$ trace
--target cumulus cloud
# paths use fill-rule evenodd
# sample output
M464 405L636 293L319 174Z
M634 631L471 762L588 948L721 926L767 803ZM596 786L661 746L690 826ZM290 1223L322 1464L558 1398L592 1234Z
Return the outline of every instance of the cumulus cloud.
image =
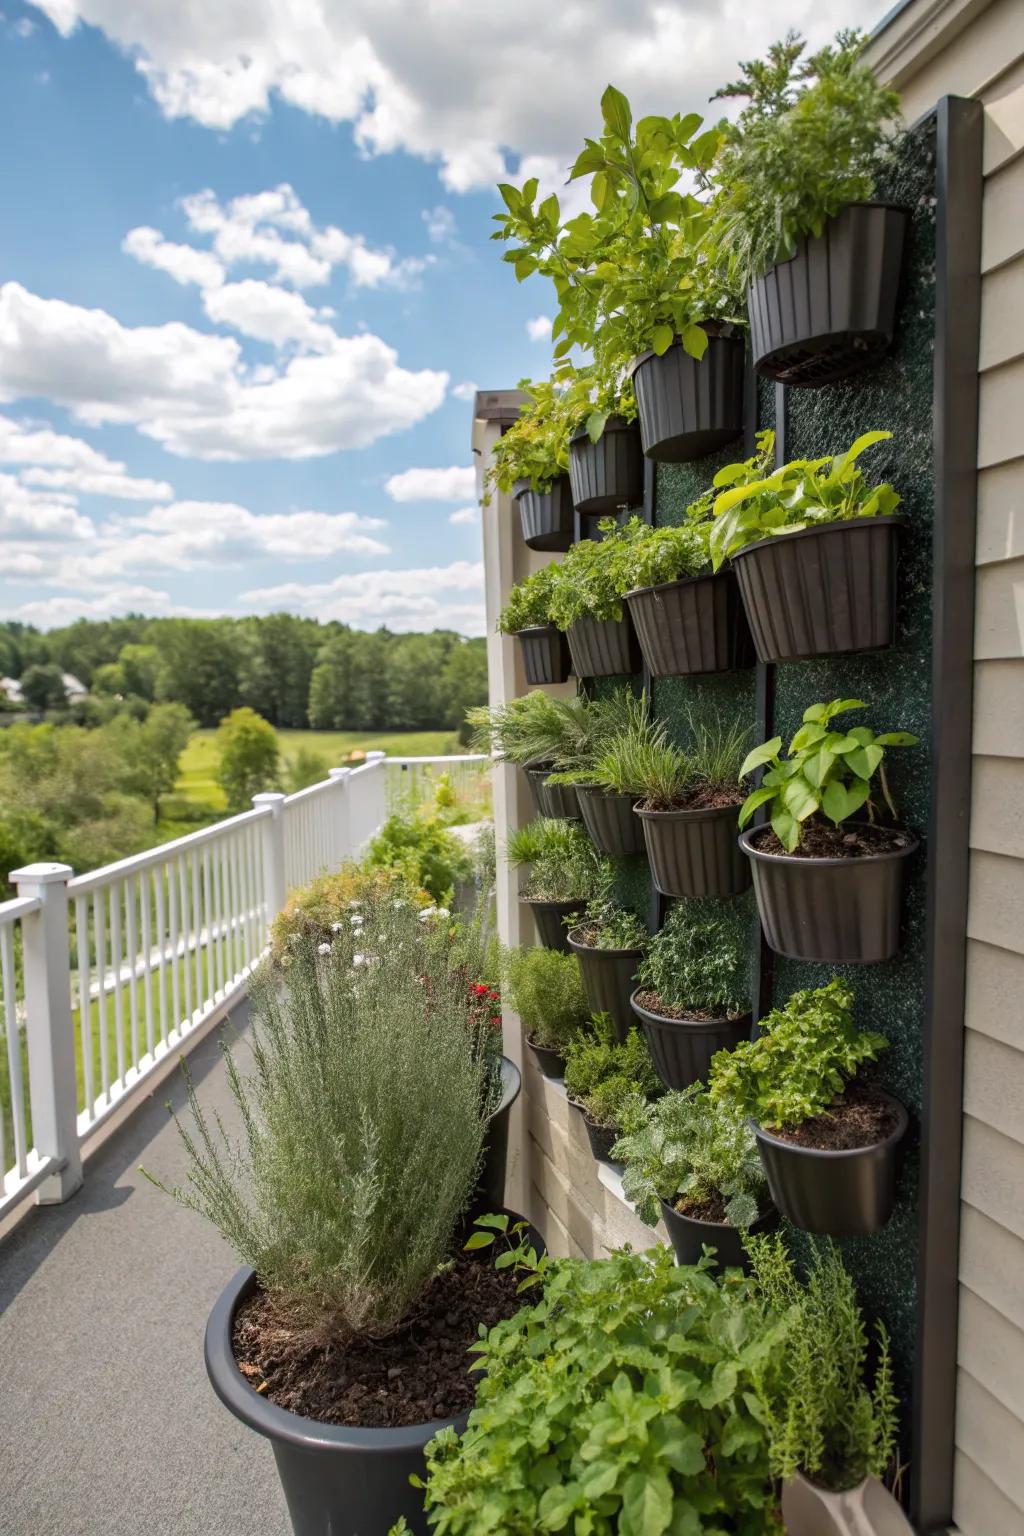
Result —
M814 45L826 40L839 25L870 24L878 17L878 0L764 0L756 8L742 0L594 0L587 6L552 6L549 0L520 0L513 27L482 19L478 0L448 0L444 6L416 8L370 0L289 0L252 0L245 6L211 6L208 0L134 0L33 0L65 36L81 22L94 24L130 54L164 114L223 131L278 99L331 122L351 122L356 141L369 155L403 150L439 163L442 182L454 193L487 186L522 168L509 158L556 166L558 182L585 134L595 129L598 97L609 79L628 93L638 114L704 109L714 87L735 75L738 56L755 57L790 27L805 31Z
M382 624L395 631L448 627L471 636L485 633L482 563L459 561L447 566L370 572L359 575L344 574L327 583L290 583L243 592L240 601L262 611L288 610L346 622L357 627L374 628Z
M315 309L300 294L262 281L250 279L210 289L203 296L204 310L213 323L229 326L245 335L281 348L293 343L303 349L319 352L331 351L339 338L328 321L335 312L328 308Z
M550 338L553 324L552 317L541 315L526 321L526 330L529 337L532 341L540 341Z
M218 287L224 280L224 268L220 261L209 252L189 245L174 243L164 239L161 232L148 226L140 226L129 231L122 243L122 250L141 263L165 272L181 285L196 285L204 289Z
M211 617L214 611L190 607L174 600L168 592L141 585L128 585L111 588L93 598L86 599L79 596L59 595L25 602L13 610L13 617L45 629L65 625L81 618L104 619L127 614L143 612L149 616L174 615L192 617Z
M480 507L475 505L459 509L449 514L448 522L455 525L473 525L480 522Z
M451 466L446 468L412 468L388 477L384 489L392 500L402 503L421 501L462 501L475 494L475 472L472 467Z
M478 388L477 382L470 380L465 380L454 385L451 391L454 398L466 402L472 402L475 398Z
M0 538L18 540L62 541L91 539L96 532L92 521L78 511L76 499L71 495L58 491L43 490L24 485L17 477L0 472Z
M23 471L20 477L24 484L124 500L141 501L165 500L173 496L173 488L168 482L128 475L115 468L113 472L94 472L70 469L48 469L39 467Z
M358 448L413 425L443 404L449 379L443 371L402 369L395 350L371 333L336 338L323 355L291 357L285 364L254 372L246 370L236 339L199 332L179 322L143 327L127 327L107 312L36 296L15 282L0 286L0 401L43 396L68 407L79 420L94 425L109 422L131 424L175 454L205 459L311 458L347 448Z
M443 204L438 204L434 208L422 210L422 216L430 242L437 244L451 244L456 241L457 229L455 217L451 209Z

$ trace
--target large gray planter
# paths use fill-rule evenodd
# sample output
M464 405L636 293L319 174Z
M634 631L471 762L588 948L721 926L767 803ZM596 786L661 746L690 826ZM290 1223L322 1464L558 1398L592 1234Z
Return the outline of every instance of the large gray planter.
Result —
M593 786L578 785L576 792L580 812L588 834L599 852L614 857L642 854L645 846L642 829L634 813L636 795L606 792Z
M718 574L695 577L633 590L624 595L646 665L653 676L675 676L717 672L753 665L754 658L751 639L735 576L729 570Z
M532 549L544 552L566 552L574 541L574 513L568 475L560 475L546 492L533 491L528 479L516 482L513 493L518 503L524 542Z
M553 625L530 626L515 633L520 647L526 681L531 686L560 684L566 682L571 670L571 663L566 636Z
M631 997L631 1007L640 1023L658 1076L668 1090L683 1090L695 1082L706 1081L713 1057L720 1050L731 1050L751 1036L751 1012L709 1020L677 1018L655 1012L641 1005L635 991Z
M641 670L642 661L628 610L624 609L621 620L600 620L587 617L579 619L568 628L567 635L574 672L580 678L603 676L633 675Z
M578 957L588 1003L593 1014L606 1013L613 1019L618 1039L624 1041L635 1020L630 1000L635 984L635 974L643 953L638 949L604 949L582 943L579 938L581 930L577 928L568 932L569 950Z
M739 894L750 885L750 873L737 846L736 825L739 807L732 805L713 809L656 811L637 808L635 813L642 821L654 885L663 895L679 897L731 896Z

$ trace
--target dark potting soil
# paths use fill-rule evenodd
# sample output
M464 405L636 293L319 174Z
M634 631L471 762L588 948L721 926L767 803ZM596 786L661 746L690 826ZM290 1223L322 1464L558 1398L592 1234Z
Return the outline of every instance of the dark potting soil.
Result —
M473 1406L476 1378L468 1349L477 1339L480 1322L488 1328L516 1313L523 1303L516 1293L518 1278L513 1269L494 1270L492 1250L483 1250L483 1256L458 1255L450 1270L435 1277L410 1322L384 1340L315 1335L307 1327L296 1328L276 1299L259 1290L241 1306L235 1318L233 1344L238 1367L251 1386L282 1408L318 1422L363 1427L399 1427L457 1416Z
M595 925L581 925L572 930L571 935L574 942L584 947L602 950L606 947L601 945L601 929ZM609 947L617 950L620 946L616 945Z
M906 849L912 841L911 835L900 829L867 824L848 825L840 828L813 818L803 824L800 844L790 855L774 832L768 827L761 831L753 843L758 852L806 859L827 858L851 859Z
M847 1150L871 1146L882 1141L896 1128L900 1118L898 1110L892 1102L882 1097L867 1085L851 1085L830 1111L822 1115L813 1117L794 1127L770 1127L770 1134L784 1141L820 1150Z
M684 1196L677 1199L674 1205L676 1211L693 1220L708 1222L726 1223L725 1202L718 1193L702 1201L688 1201Z
M639 991L636 996L637 1002L649 1012L673 1019L700 1022L720 1022L739 1016L710 1010L683 1006L674 1007L666 1004L655 991Z
M704 784L698 788L684 801L671 804L664 804L640 801L641 808L647 810L680 811L708 810L741 805L745 797L744 792L736 786L726 785Z

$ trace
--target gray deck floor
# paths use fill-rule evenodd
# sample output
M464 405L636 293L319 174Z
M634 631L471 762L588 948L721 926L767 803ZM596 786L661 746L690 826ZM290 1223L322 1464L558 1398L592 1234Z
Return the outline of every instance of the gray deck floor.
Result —
M269 1444L235 1421L215 1398L207 1381L202 1356L203 1329L211 1304L238 1264L223 1241L199 1217L179 1207L138 1173L139 1163L170 1184L184 1179L184 1154L164 1104L184 1098L177 1074L157 1091L89 1162L85 1186L66 1205L36 1208L0 1246L0 1532L7 1536L281 1536L290 1530ZM235 1124L215 1032L189 1058L201 1099Z

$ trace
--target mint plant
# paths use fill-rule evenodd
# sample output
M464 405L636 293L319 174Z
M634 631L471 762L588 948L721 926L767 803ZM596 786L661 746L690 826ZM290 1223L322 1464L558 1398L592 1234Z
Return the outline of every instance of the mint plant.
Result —
M890 515L902 500L889 483L870 486L856 463L863 452L877 443L891 439L893 433L879 430L862 433L845 453L814 460L794 460L761 479L742 474L747 465L726 466L716 475L714 485L722 489L714 502L710 544L713 567L717 572L726 558L734 555L752 542L812 526L857 518Z
M845 732L828 728L837 715L866 707L862 700L841 699L810 706L804 711L802 728L794 735L785 758L780 756L782 737L776 737L749 752L739 772L742 778L761 766L768 766L760 786L745 799L738 818L741 829L761 805L770 805L771 827L785 849L791 853L800 845L802 826L813 816L821 813L838 827L863 808L873 823L877 808L872 796L872 782L876 776L887 808L895 820L896 813L885 775L884 762L886 748L914 746L919 738L903 730L878 734L868 727L854 727Z
M667 1012L683 1013L695 1010L719 1017L741 1013L750 1007L750 941L743 927L730 915L723 915L721 900L685 900L672 905L661 929L652 939L637 974L640 990L653 992Z
M761 1037L715 1054L708 1085L713 1101L727 1103L737 1114L749 1117L764 1128L797 1126L806 1120L826 1113L863 1066L874 1061L890 1042L878 1032L857 1030L852 1018L853 990L835 977L825 987L793 993L784 1007L773 1009L761 1022Z

